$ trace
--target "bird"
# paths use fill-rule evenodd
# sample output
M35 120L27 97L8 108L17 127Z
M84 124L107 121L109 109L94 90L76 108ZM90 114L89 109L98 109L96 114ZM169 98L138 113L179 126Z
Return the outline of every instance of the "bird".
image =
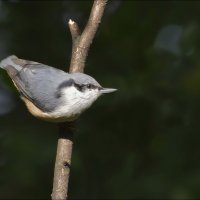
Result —
M50 122L68 122L76 120L86 109L88 109L102 94L114 92L118 89L110 88L105 88L100 85L94 78L84 73L68 73L56 68L40 63L32 61L21 59L14 55L11 55L4 59L0 63L0 68L4 69L7 73L11 79L18 91L27 108L32 115L42 120Z

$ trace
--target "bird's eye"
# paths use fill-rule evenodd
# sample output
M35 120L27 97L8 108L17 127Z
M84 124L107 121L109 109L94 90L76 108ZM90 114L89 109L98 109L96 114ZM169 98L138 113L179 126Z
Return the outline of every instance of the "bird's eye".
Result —
M90 88L91 90L92 86L91 84L87 84L86 86L89 90Z

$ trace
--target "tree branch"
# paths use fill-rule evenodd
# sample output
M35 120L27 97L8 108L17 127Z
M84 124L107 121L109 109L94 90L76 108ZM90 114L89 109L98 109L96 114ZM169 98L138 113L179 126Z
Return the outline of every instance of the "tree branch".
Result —
M93 6L91 12L88 22L82 34L77 38L75 42L73 42L72 53L71 61L70 66L70 72L83 72L84 70L86 58L88 54L89 48L92 42L102 17L107 0L94 0ZM74 37L73 33L72 35L72 39Z
M86 58L88 54L89 48L92 42L102 17L105 7L107 0L94 0L93 6L90 15L88 22L82 34L80 34L80 30L77 23L70 19L68 23L69 27L72 37L72 53L70 66L69 73L78 72L83 72L84 70ZM70 171L71 162L71 158L73 143L73 137L74 131L72 125L75 123L73 122L69 123L64 123L60 124L60 129L58 142L57 149L56 159L54 172L53 189L52 196L51 194L53 200L63 200L67 199L68 186Z
M53 186L52 199L55 200L63 200L67 198L67 195L69 178L71 163L71 158L73 142L73 124L71 123L63 123L59 124L59 137L58 141L56 157L54 175Z

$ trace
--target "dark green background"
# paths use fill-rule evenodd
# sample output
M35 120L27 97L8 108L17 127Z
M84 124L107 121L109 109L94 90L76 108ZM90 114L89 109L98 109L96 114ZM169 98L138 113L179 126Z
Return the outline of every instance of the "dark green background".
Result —
M108 4L101 24L91 48L87 60L85 72L93 76L104 86L118 88L118 92L101 97L78 121L74 144L69 193L70 198L98 199L105 198L117 199L136 198L200 198L200 51L200 2L196 1L124 1L112 1ZM58 133L57 125L37 120L29 114L20 99L12 83L5 72L0 70L0 198L30 198L34 199L50 198ZM71 38L67 23L70 18L76 20L83 29L90 12L92 1L12 1L0 1L0 60L11 54L26 59L36 61L67 70L70 62Z

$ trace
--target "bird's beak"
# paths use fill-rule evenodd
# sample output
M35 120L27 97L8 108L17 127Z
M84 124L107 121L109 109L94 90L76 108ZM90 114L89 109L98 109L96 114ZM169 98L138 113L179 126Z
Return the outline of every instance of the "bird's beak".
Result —
M117 91L117 89L109 88L101 88L100 91L102 94L107 93L111 93Z

